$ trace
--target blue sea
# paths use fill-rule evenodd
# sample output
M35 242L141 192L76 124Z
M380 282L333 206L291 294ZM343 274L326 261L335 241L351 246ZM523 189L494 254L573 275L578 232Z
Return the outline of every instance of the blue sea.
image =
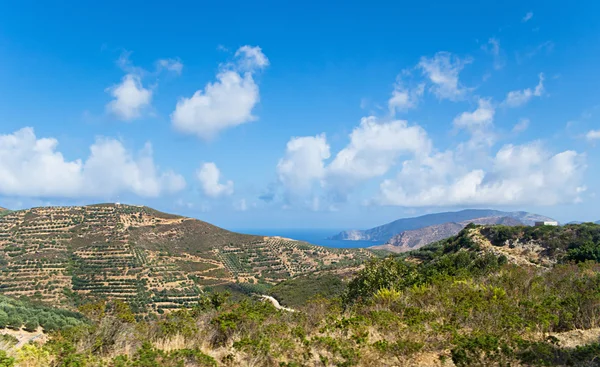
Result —
M356 248L367 247L385 243L382 241L353 241L327 240L326 238L334 235L342 231L344 229L234 229L235 232L257 235L272 236L278 236L307 242L313 244L327 247L338 248Z

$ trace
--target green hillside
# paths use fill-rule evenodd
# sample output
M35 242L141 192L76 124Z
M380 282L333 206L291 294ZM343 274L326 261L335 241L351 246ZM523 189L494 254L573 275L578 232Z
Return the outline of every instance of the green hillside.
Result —
M293 276L319 270L354 265L372 256L371 252L364 250L345 250L329 249L295 241L234 233L198 220L164 213L145 207L110 204L101 204L83 207L45 207L11 212L0 218L0 293L14 297L25 297L55 305L70 307L95 299L121 300L130 304L136 313L157 312L195 304L206 287L212 288L234 283L263 284L274 284Z
M347 274L334 279L335 271L321 271L287 280L270 289L273 295L293 302L294 311L277 310L272 304L254 297L232 300L225 294L202 295L194 306L142 321L135 319L125 304L116 305L92 304L82 307L91 316L94 324L63 329L43 346L30 347L29 354L46 354L59 366L417 366L598 366L600 353L600 265L596 256L600 243L600 226L591 224L560 227L513 228L498 226L469 226L455 236L401 256L370 260L347 283L342 280ZM29 360L9 350L16 362Z
M194 306L151 317L135 317L125 302L89 303L80 307L92 323L62 328L43 345L28 346L23 353L9 348L4 365L56 366L358 366L599 366L600 348L600 225L583 224L560 227L514 227L469 225L457 235L403 255L368 260L360 270L344 271L328 269L297 276L272 287L269 292L292 310L281 310L255 296L232 299L225 293L201 294ZM39 357L53 363L39 363Z
M11 211L2 207L0 207L0 217L7 215L11 212Z
M0 329L8 328L17 329L23 328L27 331L34 331L40 327L46 332L54 331L62 328L66 328L81 325L85 323L84 316L78 313L23 301L17 300L0 295Z

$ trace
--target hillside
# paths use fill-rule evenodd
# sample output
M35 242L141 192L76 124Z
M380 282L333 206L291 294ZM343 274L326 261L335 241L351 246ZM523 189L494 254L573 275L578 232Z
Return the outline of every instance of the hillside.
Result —
M30 303L13 299L0 295L0 330L4 328L18 329L23 327L28 331L32 332L40 327L47 332L56 330L61 327L81 325L85 322L83 315L77 313Z
M121 299L130 303L137 312L158 311L195 303L204 288L239 282L258 283L276 283L292 276L325 268L349 265L372 256L368 251L328 249L290 240L233 233L202 221L163 213L144 207L110 204L101 204L83 207L58 207L36 208L12 212L0 218L0 293L15 297L24 296L54 304L71 305L80 303L87 298Z
M397 253L405 252L417 249L431 243L456 235L465 227L470 223L479 224L495 224L513 226L523 225L523 223L517 219L510 217L483 217L457 223L445 223L413 230L405 231L392 237L386 244L370 247L370 249L386 250Z
M134 319L125 304L88 306L89 322L51 334L44 345L23 346L25 352L9 349L7 354L0 349L0 360L8 366L54 366L207 366L286 366L440 366L597 366L600 349L600 225L587 224L558 227L469 225L457 235L404 254L369 261L355 273L324 271L300 276L283 282L271 289L274 300L255 297L233 300L216 293L203 295L194 307L151 317Z
M511 217L516 219L527 225L533 225L535 221L553 220L551 218L526 212L506 212L494 210L482 209L469 209L455 212L445 212L425 215L417 217L400 219L384 225L365 230L354 230L344 231L329 238L335 240L354 240L377 241L387 241L397 234L407 231L445 223L458 223L484 217Z

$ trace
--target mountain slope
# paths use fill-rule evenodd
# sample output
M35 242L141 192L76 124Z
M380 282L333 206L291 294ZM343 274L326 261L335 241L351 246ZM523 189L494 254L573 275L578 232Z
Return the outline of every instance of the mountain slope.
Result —
M398 253L405 252L417 249L430 243L434 242L456 235L465 227L470 223L491 225L495 224L511 226L523 225L523 223L517 219L510 217L484 217L469 220L458 223L451 222L422 228L414 230L408 230L394 236L384 245L375 246L369 247L372 249L386 250Z
M71 304L87 297L127 300L139 312L177 307L196 302L204 287L237 282L275 283L295 275L325 268L347 265L370 257L370 252L363 250L345 250L329 249L291 240L241 234L228 231L199 220L167 214L145 207L110 204L101 204L83 207L59 207L37 208L12 212L0 218L0 293L12 296L26 296L55 304Z
M408 230L412 230L445 223L458 223L478 218L489 217L511 217L516 219L527 225L533 225L535 221L552 220L551 218L526 212L505 212L496 210L480 209L467 209L462 211L452 212L445 212L425 215L417 217L400 219L381 226L376 227L366 230L354 230L344 231L329 238L335 240L356 240L379 241L387 241L395 235Z

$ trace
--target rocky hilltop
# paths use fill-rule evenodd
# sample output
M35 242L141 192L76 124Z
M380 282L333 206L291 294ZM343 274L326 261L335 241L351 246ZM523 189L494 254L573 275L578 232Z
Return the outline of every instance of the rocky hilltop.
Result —
M15 297L24 296L56 305L72 305L87 298L118 299L127 301L139 312L174 308L195 303L205 287L216 287L233 283L275 283L295 275L328 268L349 265L370 258L371 254L368 250L329 249L291 240L234 233L199 220L159 212L148 207L113 204L102 204L82 207L45 207L11 212L0 217L0 293Z
M425 215L417 217L408 218L404 218L376 227L366 230L352 230L344 231L336 235L328 238L334 240L344 240L383 241L387 241L396 235L405 231L419 229L430 226L448 223L459 223L467 221L471 221L478 218L495 217L509 217L514 218L526 225L532 225L537 221L551 221L551 218L531 213L521 211L515 212L507 212L495 210L483 209L467 209L462 211L452 212L445 212Z
M369 247L373 249L385 250L398 253L406 252L417 249L426 245L458 234L464 228L470 223L485 225L490 225L497 224L511 226L524 225L521 221L512 217L483 217L457 223L453 222L430 226L419 229L405 231L392 237L386 244Z

